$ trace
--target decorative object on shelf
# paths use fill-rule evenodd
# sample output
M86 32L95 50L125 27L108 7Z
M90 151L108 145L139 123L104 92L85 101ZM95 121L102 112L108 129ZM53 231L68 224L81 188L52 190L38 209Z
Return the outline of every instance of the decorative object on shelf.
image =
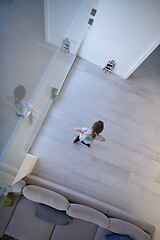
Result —
M62 49L69 53L70 51L70 43L71 43L70 39L66 37L63 41L63 44Z
M111 73L115 65L116 64L114 60L109 60L107 64L103 69L106 73L107 72Z

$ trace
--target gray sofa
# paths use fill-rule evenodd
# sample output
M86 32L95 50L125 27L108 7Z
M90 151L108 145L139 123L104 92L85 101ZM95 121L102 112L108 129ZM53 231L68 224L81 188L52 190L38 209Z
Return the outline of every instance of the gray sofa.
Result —
M16 195L15 196L14 207L2 207L0 210L0 237L5 234L19 240L83 240L107 240L113 233L127 236L131 239L138 240L154 240L155 227L151 224L133 215L115 207L72 190L72 189L67 188L32 175L30 175L25 179L27 186L21 184L18 190L11 189ZM22 191L21 196L16 194Z

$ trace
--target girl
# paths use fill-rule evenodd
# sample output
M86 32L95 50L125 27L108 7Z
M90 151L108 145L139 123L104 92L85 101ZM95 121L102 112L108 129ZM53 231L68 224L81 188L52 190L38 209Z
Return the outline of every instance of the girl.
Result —
M14 97L8 97L8 101L9 100L14 103L16 110L16 112L17 116L22 117L28 117L31 125L33 122L33 117L32 110L34 111L32 107L33 107L32 104L26 101L24 101L24 99L26 95L26 90L24 86L21 85L17 86L14 90Z
M95 141L93 140L98 140L104 142L105 140L106 139L99 134L100 133L102 132L104 128L104 124L103 122L99 120L100 121L95 122L92 127L92 130L91 130L87 128L75 128L75 130L81 133L80 136L75 136L72 141L72 143L75 143L79 141L83 144L89 147L91 146L89 145Z

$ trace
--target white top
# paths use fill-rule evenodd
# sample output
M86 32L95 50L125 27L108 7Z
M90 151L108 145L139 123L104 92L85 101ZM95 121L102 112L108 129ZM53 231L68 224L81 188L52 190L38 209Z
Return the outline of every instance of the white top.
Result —
M16 110L17 114L18 114L24 117L28 117L29 116L31 112L32 104L28 102L24 101L22 102L21 102L17 104L16 105Z
M81 133L79 138L81 142L82 141L87 144L90 144L94 142L94 140L95 140L99 140L99 142L102 138L103 137L99 134L97 135L95 139L92 138L92 131L88 128L83 128L85 127L81 128Z

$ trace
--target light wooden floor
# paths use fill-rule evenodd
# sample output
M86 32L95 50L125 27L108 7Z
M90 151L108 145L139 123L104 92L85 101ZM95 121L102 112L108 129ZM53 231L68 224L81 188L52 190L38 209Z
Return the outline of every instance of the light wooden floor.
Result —
M157 229L157 233L156 240L160 240L160 147L159 149L160 136L159 132L160 128L160 81L159 77L160 73L160 47L144 62L127 81L113 74L104 73L102 69L84 60L77 58L71 71L68 76L58 99L53 105L45 121L31 150L31 153L36 155L40 158L33 172L34 174L46 179L63 185L119 207L137 215L156 225ZM104 143L96 141L90 149L79 143L75 144L71 144L72 138L75 134L74 129L75 126L91 127L93 122L102 119L105 123L105 129L102 135L108 140Z
M7 101L7 96L13 96L13 89L19 85L24 85L27 91L26 100L29 100L32 95L46 68L54 54L56 47L50 44L45 41L44 22L44 11L43 0L0 0L0 77L0 126L0 152L2 151L14 128L17 123L18 119L15 113L15 107L11 102Z

